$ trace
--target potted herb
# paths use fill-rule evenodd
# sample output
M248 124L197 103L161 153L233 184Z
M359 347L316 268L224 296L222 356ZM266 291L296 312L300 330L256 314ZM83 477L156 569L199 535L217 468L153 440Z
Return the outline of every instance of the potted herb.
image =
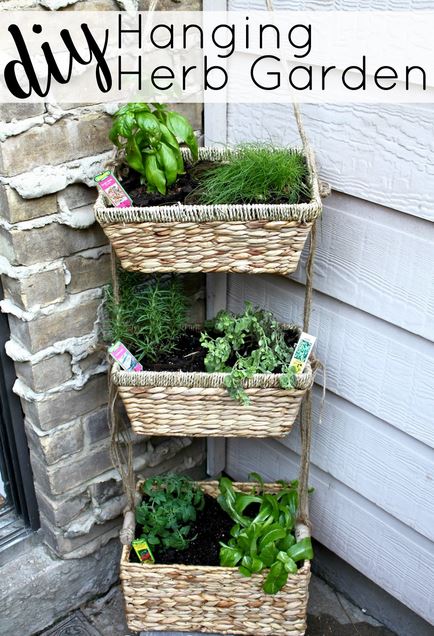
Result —
M185 324L186 299L176 278L163 279L153 277L145 284L134 285L134 274L124 272L121 279L119 304L113 303L109 294L108 305L111 320L109 334L113 340L121 339L143 366L143 372L122 371L117 364L113 365L111 378L124 404L134 432L145 435L158 434L162 435L275 437L287 434L291 429L304 394L313 384L313 372L309 362L302 373L296 373L291 364L291 358L300 334L299 327L280 325L269 312L255 308L247 302L245 311L238 315L223 310L215 319L201 326Z
M304 634L312 549L307 528L296 523L297 505L297 482L265 484L258 475L253 474L260 484L233 483L227 477L215 482L178 482L179 478L171 476L148 480L137 487L144 499L136 511L136 536L153 540L155 563L140 564L128 545L123 548L120 572L129 629L136 631L168 630L175 631L195 631L283 636ZM162 543L178 536L188 544L168 547ZM161 518L169 519L172 508L176 510L176 523L171 519L163 528ZM184 522L180 513L183 508L189 521ZM182 533L187 524L192 527Z
M241 574L248 577L269 569L262 588L266 594L275 594L281 590L287 582L289 574L297 574L297 562L313 559L311 539L307 536L296 542L295 529L298 501L298 481L287 483L279 482L282 487L277 493L264 493L264 481L256 472L248 476L257 480L261 486L259 492L253 491L248 495L236 492L230 479L222 478L219 484L221 494L217 501L235 522L228 543L221 543L220 560L222 566L233 567L237 566ZM244 513L253 504L257 504L257 514L252 518Z
M141 488L144 497L141 503L136 509L136 520L141 528L141 535L151 547L159 546L164 549L186 550L191 540L191 524L196 521L197 512L204 508L204 492L190 480L184 477L175 475L148 478L143 484Z
M184 117L160 104L127 104L116 113L110 135L117 148L117 162L120 176L128 169L122 183L132 198L134 207L112 208L102 192L96 203L96 217L110 240L123 267L131 271L154 272L230 271L234 272L287 274L294 271L313 222L321 214L322 206L314 157L304 135L302 151L249 144L235 149L198 148L192 127Z

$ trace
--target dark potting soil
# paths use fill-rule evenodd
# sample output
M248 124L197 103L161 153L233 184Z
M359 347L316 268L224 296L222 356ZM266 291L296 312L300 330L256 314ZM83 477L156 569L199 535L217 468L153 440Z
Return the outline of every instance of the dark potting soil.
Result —
M189 165L185 166L186 172L178 177L176 183L172 185L164 195L158 192L148 192L146 185L140 184L140 176L136 171L131 171L129 176L121 183L133 201L133 205L142 207L164 205L178 203L184 203L188 194L192 200L188 202L194 203L194 199L191 193L198 187L200 175L215 164L207 161L200 161L193 166Z
M122 181L122 185L133 201L133 205L139 207L169 205L180 203L194 204L197 200L195 191L200 184L201 175L209 169L215 166L216 162L206 161L199 161L193 165L186 164L185 168L186 170L185 174L179 176L176 181L168 190L164 196L158 192L147 192L147 186L140 183L140 176L136 171L131 170L127 178ZM288 204L288 199L282 196L272 199L267 203L274 204ZM298 203L308 203L310 198L302 194ZM242 204L246 202L242 200L232 201L232 204Z
M204 360L207 351L201 347L200 340L200 332L188 328L179 338L177 349L170 353L161 354L157 362L151 362L145 359L141 362L144 370L163 371L176 371L181 370L185 372L200 371L205 371Z
M186 550L164 549L157 546L152 550L156 564L177 564L219 566L220 541L227 542L230 537L230 531L234 524L233 520L222 509L216 499L205 493L205 504L202 511L198 511L195 523L191 525L190 537L194 537ZM137 555L132 549L130 556L130 562L139 562ZM140 538L142 527L136 526L136 538Z
M204 361L207 351L200 345L200 332L188 328L179 339L177 349L170 353L162 354L157 362L151 362L145 359L141 361L142 365L145 370L160 371L173 371L196 372L205 371ZM294 346L298 339L297 333L288 331L285 335L285 341L290 346ZM251 349L247 343L245 349L238 352L242 355L249 353ZM230 367L237 361L234 355L233 359L229 359L228 363ZM217 334L208 329L207 331L210 336L214 338ZM273 372L278 373L281 369L277 369Z

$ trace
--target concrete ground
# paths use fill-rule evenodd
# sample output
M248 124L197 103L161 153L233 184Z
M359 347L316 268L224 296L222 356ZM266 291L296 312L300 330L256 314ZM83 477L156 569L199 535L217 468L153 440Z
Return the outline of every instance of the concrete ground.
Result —
M393 636L393 633L368 616L360 609L355 606L317 577L313 576L310 585L310 598L308 610L308 628L305 636ZM119 587L113 587L106 596L93 601L45 632L40 636L65 636L71 634L75 636L132 636L132 632L127 629L124 619L123 600ZM164 636L163 632L147 632L145 636Z

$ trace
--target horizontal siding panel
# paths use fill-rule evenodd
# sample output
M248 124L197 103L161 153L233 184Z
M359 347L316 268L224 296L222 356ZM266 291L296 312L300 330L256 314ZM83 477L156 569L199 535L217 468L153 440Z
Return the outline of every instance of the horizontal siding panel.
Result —
M303 104L302 111L306 131L316 152L321 176L330 182L333 189L422 218L434 220L434 190L431 184L434 178L434 134L434 110L431 105ZM274 104L229 104L228 109L228 141L233 144L246 140L262 139L268 141L273 140L280 145L295 144L299 145L291 106Z
M322 292L407 330L434 341L434 224L343 194L335 193L325 201L324 214L318 226L318 238L315 260L314 287ZM304 283L304 266L308 250L303 250L302 265L291 278Z
M427 540L321 470L317 466L312 466L309 483L316 488L311 500L311 515L314 537L339 556L428 621L434 622L434 565L432 557L432 544ZM232 439L228 441L227 471L234 479L244 480L250 471L259 471L268 481L283 478L292 478L298 474L298 457L275 440L264 440L260 442L252 440Z
M317 350L318 355L327 365L327 389L430 446L434 447L433 415L434 411L434 345L425 340L320 293L315 293L310 332L318 337ZM271 309L281 321L301 322L304 298L304 288L299 284L281 277L264 276L254 277L231 275L229 279L228 308L237 312L243 308L244 300L250 300L256 305Z
M319 422L322 396L322 390L318 388L314 391L313 406L313 425L311 459L312 463L393 516L429 539L434 541L434 455L430 449L412 438L346 401L328 392L323 406L322 423ZM289 436L279 441L288 448L300 454L301 447L298 425Z

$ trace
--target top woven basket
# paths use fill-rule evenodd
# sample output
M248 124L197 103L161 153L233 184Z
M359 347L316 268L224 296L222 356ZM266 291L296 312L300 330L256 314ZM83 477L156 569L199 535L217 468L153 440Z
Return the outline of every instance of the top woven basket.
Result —
M303 145L312 197L309 203L292 204L199 205L185 204L121 208L110 207L104 194L100 193L95 205L95 216L110 241L123 268L130 271L153 272L212 272L267 273L289 274L297 268L301 253L314 221L321 214L322 206L320 190L313 152L305 136L299 114L295 112ZM204 147L199 149L199 160L222 160L237 150ZM184 159L192 159L189 150L182 149Z

